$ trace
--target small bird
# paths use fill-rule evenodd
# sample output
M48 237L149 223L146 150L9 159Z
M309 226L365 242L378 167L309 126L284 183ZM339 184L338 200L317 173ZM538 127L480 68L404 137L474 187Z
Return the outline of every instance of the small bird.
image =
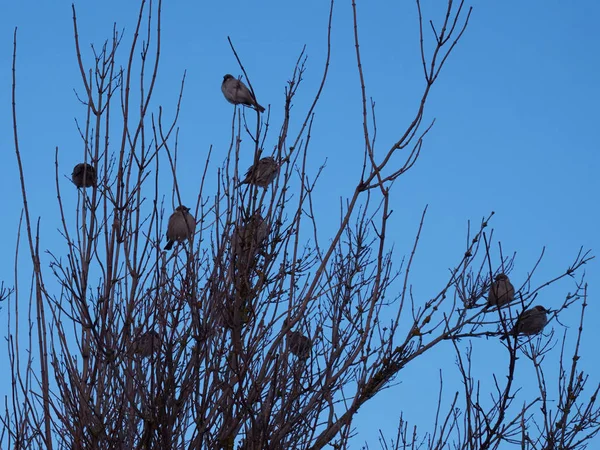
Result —
M493 281L488 293L487 306L502 306L513 301L515 292L514 288L506 274L501 273L496 276L494 283Z
M311 351L312 344L310 339L299 332L289 330L287 333L287 342L290 352L302 360L305 360L309 358Z
M169 250L172 248L175 241L182 242L190 238L194 232L196 223L194 217L189 212L189 208L182 205L176 208L174 212L170 217L168 223L166 235L167 239L167 243L164 249Z
M261 158L257 163L252 165L247 171L244 179L240 184L252 184L266 189L276 178L279 172L279 165L273 157L269 156L270 157Z
M75 166L72 173L72 180L77 188L84 188L96 186L97 181L97 177L95 168L91 165L86 163L80 163Z
M519 315L515 324L511 332L502 336L501 339L506 339L510 335L514 336L521 335L529 336L539 334L545 327L548 321L547 316L548 310L542 306L538 305L528 310L524 311Z
M148 357L157 351L160 347L160 338L157 332L153 330L151 330L144 333L138 337L134 343L133 349L135 354L137 354L143 357Z
M263 243L267 238L269 234L269 226L265 219L261 216L259 212L256 212L242 224L238 224L233 232L232 241L232 249L241 261L246 261L253 258L259 254Z
M235 78L230 74L226 74L223 78L221 89L227 101L233 104L242 104L247 106L254 107L260 112L264 112L265 108L259 105L254 96L242 81Z

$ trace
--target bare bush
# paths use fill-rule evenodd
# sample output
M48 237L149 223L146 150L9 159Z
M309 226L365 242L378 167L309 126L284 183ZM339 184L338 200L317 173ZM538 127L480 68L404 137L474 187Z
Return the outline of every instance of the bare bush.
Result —
M62 190L76 188L61 181L60 154L56 149L56 189L63 241L50 249L50 269L41 266L39 231L30 211L18 137L16 32L13 65L13 122L24 209L24 236L33 265L30 305L33 314L24 319L18 306L23 290L1 292L11 299L8 338L12 384L3 415L2 448L152 448L291 449L346 448L354 432L356 414L363 405L393 383L399 373L415 359L442 345L455 350L462 386L447 406L441 385L437 419L429 431L419 435L401 417L396 438L380 438L383 448L427 448L494 449L507 444L526 449L581 449L598 431L597 384L588 398L581 393L589 381L578 365L587 295L580 268L593 257L582 249L563 273L535 286L530 280L539 263L532 268L526 281L504 298L492 284L499 274L511 274L515 256L492 258L491 215L468 229L465 247L435 296L427 300L412 296L410 274L426 217L425 207L410 253L399 267L387 237L394 182L415 166L432 123L423 114L433 86L468 26L471 10L462 2L447 1L441 23L427 20L417 0L424 85L415 115L387 150L375 152L376 126L374 103L368 98L363 75L356 4L352 4L357 67L361 83L364 148L361 178L340 208L339 228L325 240L319 238L313 199L321 173L311 174L306 169L316 109L328 75L334 1L329 16L327 54L319 89L304 113L292 109L293 99L302 94L306 55L301 52L285 88L283 119L279 131L271 131L272 109L262 112L240 105L233 107L230 142L225 154L208 153L195 199L183 196L178 183L178 117L186 79L184 75L174 117L151 107L161 51L161 2L141 2L138 23L128 41L117 29L101 47L93 47L93 66L83 63L77 17L73 7L74 36L81 79L78 95L86 118L77 122L82 145L81 164L73 180L78 187L77 206L64 204ZM575 349L563 337L560 361L544 362L556 341L548 326L543 334L525 337L520 312L538 305L538 294L553 282L569 277L576 280L576 290L548 312L549 324L556 323L567 306L582 308ZM494 390L483 393L473 372L472 343L476 338L498 339L505 334L506 374L494 379ZM540 392L521 393L514 368L523 361L534 366ZM185 204L193 217L169 226L172 251L163 251L168 216ZM244 76L250 106L270 104L255 93L241 58L230 43ZM251 143L256 172L237 167L243 139ZM558 397L550 403L546 374L558 366ZM160 176L172 177L173 189L170 203L161 191ZM205 182L213 158L217 160L219 178L215 187ZM29 339L26 349L16 343L25 323ZM259 173L264 161L272 165L266 174ZM57 282L58 289L47 289L47 279ZM122 47L128 57L120 61Z

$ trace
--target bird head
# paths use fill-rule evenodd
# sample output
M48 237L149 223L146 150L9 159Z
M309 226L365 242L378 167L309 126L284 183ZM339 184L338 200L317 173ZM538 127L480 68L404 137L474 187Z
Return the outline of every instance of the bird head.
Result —
M185 213L189 211L191 209L183 205L181 205L176 208L176 211L179 211Z
M225 76L224 74L223 80L224 82L230 79L235 78L230 74L226 74Z
M503 273L499 273L495 278L496 281L501 281L509 279L507 278L509 277L505 274Z
M289 325L288 319L286 317L283 322L283 329L287 328ZM286 335L290 336L293 332L290 327L290 329L287 330Z
M539 312L546 313L548 313L551 312L544 307L540 305L538 305L533 308Z

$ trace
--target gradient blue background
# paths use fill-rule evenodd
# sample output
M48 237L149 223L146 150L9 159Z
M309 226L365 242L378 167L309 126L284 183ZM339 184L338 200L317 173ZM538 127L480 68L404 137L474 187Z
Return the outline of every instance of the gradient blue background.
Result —
M416 166L395 184L390 239L399 258L409 252L422 210L427 203L429 210L413 272L413 294L424 302L439 291L464 249L467 220L477 223L493 210L494 239L502 241L505 254L518 253L512 282L521 284L544 246L547 254L534 280L538 283L563 272L581 247L598 251L599 169L600 39L596 31L600 13L600 3L591 0L576 2L506 0L501 2L476 2L469 28L434 86L425 117L437 120ZM178 177L185 196L195 196L206 153L213 144L213 167L219 166L230 141L232 107L223 98L219 88L224 73L240 74L226 39L230 35L252 80L259 102L272 107L272 128L279 128L283 106L283 90L301 49L306 43L308 59L304 84L293 105L297 116L291 132L296 131L320 81L325 54L328 1L285 2L270 0L259 3L235 0L226 2L166 2L163 14L163 45L154 105L162 104L166 114L173 114L182 75L188 70L180 121L180 161ZM42 247L61 252L54 180L54 148L60 148L61 174L68 175L83 153L74 118L84 121L84 110L72 90L82 91L74 49L70 2L2 2L0 9L0 184L3 212L0 231L4 237L4 257L0 259L0 278L12 283L17 229L21 205L10 114L10 72L13 27L18 26L18 106L20 141L26 173L31 213L41 217ZM360 92L355 60L350 2L338 2L334 10L331 70L316 115L309 155L309 174L327 162L315 205L321 222L320 237L326 243L338 222L339 198L349 196L359 176L363 150ZM362 55L368 95L376 101L379 155L397 140L416 111L424 82L419 58L416 7L413 2L362 2L358 3ZM439 368L443 368L446 399L457 389L454 351L448 342L405 369L397 379L400 384L376 398L359 412L355 447L366 440L375 449L377 427L393 436L400 411L423 431L430 431L438 390ZM99 46L110 35L115 21L128 43L137 17L136 1L77 2L81 43L86 62L91 64L89 43ZM599 269L595 260L585 268L590 286L582 367L591 372L591 384L600 380L595 343L599 341L597 292ZM502 348L496 341L474 341L476 361L485 380L493 371L503 378L506 364ZM574 286L567 280L544 292L541 301L549 307L557 305ZM523 365L518 374L527 390L536 387L530 370ZM567 311L563 319L574 333L578 311ZM430 0L424 9L440 19L443 10ZM74 201L75 193L62 178L65 202ZM28 283L27 258L22 258L22 283ZM250 165L252 154L242 155L241 167ZM2 308L0 318L5 321L8 308ZM120 53L125 62L126 46Z

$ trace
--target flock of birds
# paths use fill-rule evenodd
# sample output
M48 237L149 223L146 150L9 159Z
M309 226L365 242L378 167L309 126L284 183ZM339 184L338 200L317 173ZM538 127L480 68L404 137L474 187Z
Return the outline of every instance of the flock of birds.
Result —
M232 249L244 258L254 258L254 254L248 255L248 252L256 252L269 233L267 222L258 213L254 213L245 224L237 227L232 238ZM188 207L180 204L169 218L166 233L167 243L163 250L172 250L174 243L181 243L191 238L195 232L196 222ZM541 333L548 321L547 316L548 310L539 305L520 313L511 331L503 335L502 340L510 336L524 335L529 336ZM258 103L254 95L242 81L227 73L223 78L221 89L227 101L235 105L243 105L255 109L261 114L266 109ZM266 189L275 179L279 173L280 165L271 155L261 159L249 167L241 184L250 184ZM488 293L487 307L501 307L513 301L515 290L506 274L500 273L492 283ZM97 176L95 166L85 163L75 165L72 174L72 181L79 188L93 187L97 185ZM310 339L298 332L287 330L288 349L303 361L309 357L312 344ZM143 356L150 356L160 343L159 335L153 330L143 334L133 350Z
M269 231L268 224L256 211L247 221L237 226L232 237L232 248L240 260L250 260L256 256L263 241L268 237ZM193 236L196 226L196 221L189 208L180 204L169 217L166 234L167 242L164 250L171 250L176 243L182 243ZM260 114L266 109L260 105L253 94L243 82L227 73L223 78L221 89L227 101L235 105L243 105L256 109ZM260 159L247 170L244 180L238 185L249 184L265 189L275 180L279 172L280 164L274 157L270 156ZM310 355L312 344L310 339L300 333L289 329L286 334L289 350L301 360L306 360ZM72 173L72 181L79 188L95 187L97 183L97 174L94 166L87 163L80 163L75 166ZM156 331L152 330L141 335L134 345L133 352L147 358L160 346L160 337ZM283 327L287 327L286 321Z

